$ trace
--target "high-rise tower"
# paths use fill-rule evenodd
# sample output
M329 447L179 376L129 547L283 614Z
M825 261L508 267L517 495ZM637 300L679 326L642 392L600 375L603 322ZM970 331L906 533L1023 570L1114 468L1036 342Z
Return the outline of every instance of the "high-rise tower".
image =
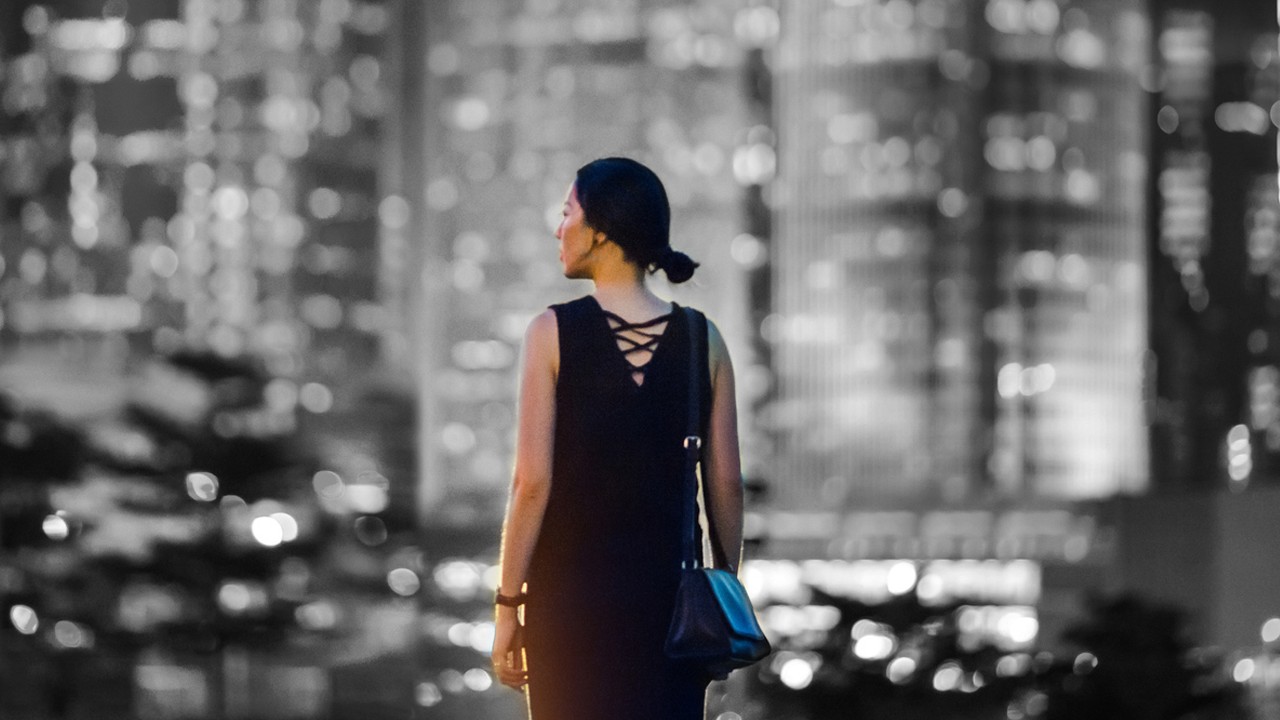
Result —
M1146 443L1141 404L1146 317L1145 266L1146 101L1139 78L1147 63L1148 21L1141 2L831 0L782 4L782 35L775 62L779 176L771 190L775 213L774 315L763 330L773 344L779 396L770 419L783 441L776 468L778 504L785 509L1010 497L1084 498L1143 488L1146 481Z

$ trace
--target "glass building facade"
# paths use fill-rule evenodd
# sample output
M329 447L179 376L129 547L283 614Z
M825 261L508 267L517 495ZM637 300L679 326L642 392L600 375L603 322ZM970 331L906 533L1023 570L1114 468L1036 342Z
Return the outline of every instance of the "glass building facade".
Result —
M786 508L985 498L1088 498L1144 488L1148 461L1142 407L1142 362L1146 321L1145 266L1146 100L1139 78L1147 63L1148 20L1140 3L992 0L978 4L943 0L864 2L782 3L782 34L774 61L779 173L771 192L775 215L774 310L763 331L772 344L779 391L770 421L779 434L777 499Z
M379 297L377 173L381 119L388 105L381 57L391 15L378 3L213 2L189 0L179 3L19 3L5 82L7 122L11 125L6 214L5 279L1 295L9 340L75 336L124 340L139 352L201 346L227 357L248 353L263 357L273 375L331 381L375 359L385 323ZM314 409L333 402L327 385L318 384L303 399ZM44 148L61 130L70 141Z

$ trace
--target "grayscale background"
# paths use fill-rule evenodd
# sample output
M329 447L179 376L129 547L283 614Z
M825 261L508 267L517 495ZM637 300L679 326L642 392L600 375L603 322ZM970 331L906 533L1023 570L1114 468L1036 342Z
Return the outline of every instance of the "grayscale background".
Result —
M652 166L668 185L675 245L703 263L693 283L657 291L707 311L724 331L736 364L748 503L746 583L777 652L709 692L708 720L1280 718L1280 194L1277 165L1280 112L1280 6L1263 0L0 0L0 716L6 720L516 720L524 702L488 672L498 534L511 472L516 367L524 325L544 307L591 290L560 275L552 230L575 168L598 156L628 154Z

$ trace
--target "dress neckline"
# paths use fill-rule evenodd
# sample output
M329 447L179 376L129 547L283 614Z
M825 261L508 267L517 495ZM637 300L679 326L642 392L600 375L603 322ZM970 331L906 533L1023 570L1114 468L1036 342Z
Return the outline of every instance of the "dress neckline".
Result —
M648 384L647 372L667 343L671 326L680 306L672 300L670 311L644 321L633 323L605 309L594 295L587 295L601 316L609 344L623 371L626 383L634 390L638 391ZM631 362L628 356L637 352L649 352L649 357L644 363L637 365ZM656 333L647 332L648 328L665 323L661 331ZM642 340L635 339L624 334L628 332L640 336ZM621 347L624 342L630 347Z

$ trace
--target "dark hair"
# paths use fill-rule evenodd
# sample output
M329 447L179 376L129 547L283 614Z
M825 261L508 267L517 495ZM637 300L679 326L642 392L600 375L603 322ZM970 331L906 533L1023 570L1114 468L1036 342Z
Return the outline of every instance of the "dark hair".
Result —
M626 259L651 273L661 268L672 283L681 283L691 278L698 264L687 255L672 248L669 243L670 225L670 206L664 187L655 173L643 164L629 158L610 157L594 160L577 170L575 185L578 202L582 208L586 224L620 246Z

